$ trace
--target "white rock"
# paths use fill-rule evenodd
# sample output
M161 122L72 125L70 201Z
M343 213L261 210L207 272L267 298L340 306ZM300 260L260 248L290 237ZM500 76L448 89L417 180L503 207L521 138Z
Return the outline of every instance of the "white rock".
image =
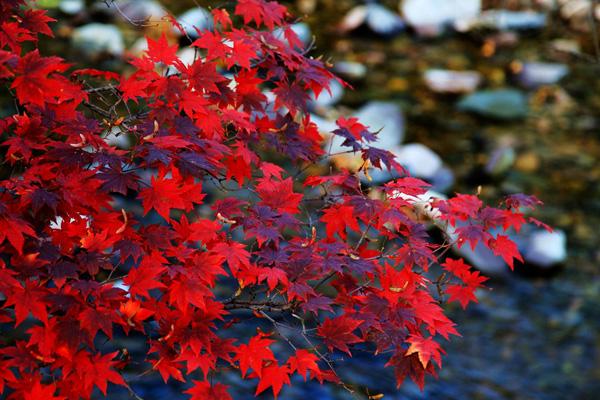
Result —
M481 74L475 71L455 71L439 69L429 69L424 74L424 79L426 84L432 91L442 93L468 93L474 91L479 85L481 81Z
M296 34L305 47L309 45L312 40L312 33L308 24L302 22L298 22L300 23L291 24L290 27L292 31ZM284 32L282 28L278 28L273 31L274 36L278 39L284 41L286 40Z
M58 6L59 10L64 13L67 14L72 15L76 14L80 12L84 9L86 3L82 0L61 0Z
M451 169L443 165L429 180L432 185L433 189L440 192L445 192L452 187L455 181L454 173Z
M194 62L198 56L198 52L193 48L189 47L185 47L178 51L177 54L178 58L181 60L184 65L189 66L194 63Z
M397 157L396 160L409 171L412 176L425 179L432 179L441 168L443 165L441 158L434 152L423 144L417 143L412 143L400 147L395 153Z
M342 84L336 79L329 80L329 90L323 90L320 92L318 97L314 97L314 93L311 93L311 102L314 106L319 107L329 107L335 104L341 100L344 94L344 88Z
M454 23L459 20L475 18L481 11L481 0L403 0L400 7L402 14L409 25L414 27L418 33L431 34L439 34L445 25Z
M524 87L533 88L544 85L551 85L556 83L568 74L569 70L568 66L564 64L556 63L528 62L523 64L522 69L518 76L519 81Z
M71 39L73 47L87 56L92 58L103 53L107 53L118 56L122 55L125 47L122 35L120 31L115 25L96 23L91 23L74 29Z
M556 230L552 232L548 232L544 230L539 230L532 233L530 237L527 245L522 255L526 261L541 267L549 267L562 262L566 259L567 255L566 240L566 235L564 231Z
M370 3L355 7L346 14L342 20L339 27L341 31L349 32L363 25L366 25L371 31L384 36L392 35L404 29L404 22L400 16L384 7L376 3Z
M167 15L167 11L161 6L161 4L153 0L130 0L122 1L117 1L114 7L118 6L120 12L116 12L118 16L125 21L141 24L149 20L157 21Z
M201 7L197 7L187 11L178 17L177 21L182 27L188 36L192 38L199 37L196 29L200 31L209 30L213 29L214 25L214 21L211 13L207 10ZM174 27L174 32L180 34L179 30Z
M513 11L501 9L487 10L475 17L457 20L454 24L455 29L462 32L468 31L477 28L487 28L501 30L521 30L542 29L546 24L546 14L532 11Z
M340 61L336 62L333 68L335 72L339 74L347 77L351 79L360 79L365 77L367 73L367 67L363 64L358 62L350 61Z
M373 101L368 103L357 111L354 116L358 118L360 123L367 126L371 132L380 132L377 134L378 140L371 144L375 147L390 150L391 147L399 145L404 140L404 126L405 126L403 114L400 106L393 102Z

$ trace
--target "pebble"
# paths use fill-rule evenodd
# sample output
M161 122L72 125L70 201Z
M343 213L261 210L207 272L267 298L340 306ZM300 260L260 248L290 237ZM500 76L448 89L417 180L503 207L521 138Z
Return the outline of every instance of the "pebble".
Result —
M567 240L565 232L561 230L557 230L550 232L543 230L536 230L529 237L527 248L523 252L523 256L525 261L540 267L548 268L565 261L567 256Z
M85 2L82 0L61 0L58 5L58 9L62 12L66 14L73 15L77 14L82 11L85 7Z
M373 145L380 148L388 150L392 147L400 144L404 140L405 130L405 123L403 114L399 105L393 102L373 101L368 103L357 111L354 116L358 118L361 123L369 127L370 132L375 132L379 131L378 135L378 139Z
M342 98L344 94L344 88L342 84L336 79L331 79L329 82L329 90L323 90L320 92L318 97L314 97L314 93L311 93L311 102L315 107L320 108L324 108L332 106L339 102Z
M475 71L455 71L439 69L429 69L424 74L424 80L429 89L435 92L442 93L469 93L475 90L479 85L481 81L481 74Z
M379 4L370 2L368 4L357 6L350 10L344 17L338 28L343 32L347 32L352 31L364 25L373 32L382 36L391 36L403 30L405 26L404 22L399 15Z
M515 162L516 155L515 151L513 147L509 145L503 145L493 150L490 156L488 161L485 166L485 172L490 175L495 176L503 175L505 173L509 171Z
M212 14L207 10L201 7L196 7L185 12L177 18L178 23L180 24L188 36L192 38L199 37L196 29L200 31L209 30L213 29L214 25ZM180 31L174 26L174 32L180 35Z
M502 10L487 10L481 13L480 15L470 19L469 18L461 19L454 24L455 29L461 32L469 31L478 28L485 28L501 30L533 30L540 29L546 26L547 19L546 14L532 11L513 11L501 9Z
M465 19L469 19L477 17L481 11L481 0L403 0L400 5L400 9L408 24L412 26L420 35L427 36L435 36L440 34L446 26Z
M484 90L472 93L463 98L457 105L459 110L469 111L480 115L497 119L506 120L523 118L527 116L528 110L527 97L521 92L514 89L498 89L494 90Z
M118 56L122 55L125 47L121 31L115 25L96 23L91 23L74 29L71 38L72 46L81 53L90 58L95 58L103 53L107 53L113 55Z
M421 143L411 143L400 147L399 149L395 151L397 161L403 165L409 172L414 177L426 179L432 179L442 167L443 163L440 157L430 149Z
M333 70L342 76L346 77L350 79L360 79L365 77L367 73L367 67L363 64L358 62L350 61L340 61L334 64Z
M544 85L550 85L555 84L567 75L569 71L568 65L557 63L527 62L523 63L517 76L519 83L526 88L535 88Z
M141 24L149 20L159 20L167 15L167 11L163 8L161 4L156 1L150 0L130 0L126 1L119 1L119 10L116 15L117 15L122 19L128 22L132 22L137 24Z
M291 30L298 36L299 40L303 43L304 47L308 46L311 43L313 36L309 26L305 22L295 23L290 25ZM284 30L281 28L276 28L273 33L278 40L286 40L285 37Z

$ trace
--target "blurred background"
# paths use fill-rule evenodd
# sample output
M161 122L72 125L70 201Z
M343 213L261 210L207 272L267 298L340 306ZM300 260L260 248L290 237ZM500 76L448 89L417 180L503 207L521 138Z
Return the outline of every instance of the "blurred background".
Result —
M312 103L313 119L327 132L338 116L357 116L373 129L382 129L380 146L394 152L413 174L430 182L441 195L455 192L474 193L481 187L481 197L493 204L505 194L520 192L536 195L546 204L533 215L556 229L551 235L533 227L516 238L526 261L511 275L502 261L479 248L473 252L464 247L457 253L492 277L486 290L478 292L480 303L463 310L449 305L448 310L463 336L444 345L448 353L438 380L428 377L423 393L409 380L397 391L392 371L383 371L383 361L358 353L353 360L339 360L339 371L346 381L360 388L363 397L400 399L594 399L600 391L600 241L597 230L600 225L600 31L600 4L594 0L398 0L383 1L327 0L283 1L299 17L294 28L312 56L323 56L353 90L332 81L331 94L323 94ZM173 41L188 44L161 19L167 12L177 16L192 36L212 26L207 7L229 3L183 0L85 1L81 0L38 0L38 5L48 9L57 22L54 26L57 38L43 42L42 52L58 54L77 64L126 71L127 54L139 54L145 50L143 35L157 36L167 28ZM352 397L340 388L299 383L282 391L282 399L344 399ZM164 386L157 374L140 377L132 386L144 399L187 398L178 386ZM235 399L253 398L253 383L229 377ZM190 63L194 52L183 47L179 56ZM335 159L335 163L351 167L353 159ZM380 183L390 178L384 172L372 177ZM111 398L128 398L127 393L116 392Z

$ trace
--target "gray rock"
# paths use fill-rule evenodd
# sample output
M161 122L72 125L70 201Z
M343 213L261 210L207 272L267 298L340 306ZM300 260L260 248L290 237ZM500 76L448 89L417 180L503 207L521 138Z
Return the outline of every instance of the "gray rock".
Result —
M337 73L348 78L353 79L360 79L365 77L367 73L367 67L363 64L358 62L350 61L340 61L335 63L333 70Z
M94 58L103 53L106 53L118 56L122 55L125 47L121 31L114 25L109 24L91 23L74 29L71 39L72 46L81 53L90 58Z
M290 27L294 33L298 36L299 40L303 43L304 47L308 46L311 43L313 36L309 26L303 22L298 22L300 23L291 24ZM283 29L281 28L276 28L273 33L275 37L281 40L286 41Z
M485 172L492 176L496 176L501 175L509 171L514 164L515 163L516 155L514 148L512 146L504 145L495 149L491 154L487 163L485 167Z
M402 0L400 7L401 11L407 23L413 27L419 34L427 36L434 36L442 32L445 26L456 22L462 20L475 18L481 11L481 0Z
M510 10L487 10L483 12L478 16L468 19L464 19L457 21L454 25L456 30L464 32L479 28L485 28L501 30L531 30L545 28L547 18L545 14L532 11L511 11Z
M453 186L455 181L455 177L453 171L449 168L447 166L443 166L435 173L433 177L429 179L429 180L432 185L432 189L438 192L446 192Z
M461 110L472 112L488 117L505 120L516 119L523 118L527 116L528 109L527 100L523 93L514 89L498 89L496 90L484 90L473 93L463 98L458 104L458 108Z
M314 96L314 93L311 93L311 102L314 107L329 107L334 105L339 102L342 98L344 94L344 88L342 84L336 79L331 79L329 82L329 90L323 90L320 92L318 97Z
M115 3L119 6L118 16L126 21L140 24L148 20L159 20L167 15L167 11L163 8L161 4L153 0L122 0Z
M535 88L539 86L555 84L568 74L569 70L568 66L564 64L556 63L528 62L522 65L522 68L517 77L520 84L527 88Z
M201 7L196 7L185 12L177 18L178 24L179 22L187 35L192 38L198 37L198 32L196 31L212 30L214 26L214 21L211 13L207 10ZM178 29L174 28L174 32L178 34L181 32Z
M475 71L455 71L439 69L429 69L424 74L424 80L429 89L435 92L444 93L469 93L475 90L481 82L481 74Z
M347 32L357 29L361 26L365 25L373 32L383 36L388 36L393 35L403 30L405 25L402 19L399 15L376 3L370 3L355 7L348 12L344 17L340 25L340 30Z
M417 143L412 143L400 147L397 151L394 152L396 156L396 160L406 168L412 176L429 180L434 178L443 165L441 158L434 152L423 144Z
M400 106L393 102L373 101L368 103L357 111L355 115L361 123L369 127L370 131L375 132L379 131L378 135L378 140L372 145L388 150L394 146L399 145L404 139L405 124L403 114Z
M545 230L536 230L529 236L527 246L523 252L523 256L526 261L537 266L548 268L562 262L567 258L566 236L565 232L560 230L556 230L552 232L548 232Z
M85 7L85 2L82 0L61 0L58 5L58 9L62 12L66 14L73 15L78 13L82 11Z

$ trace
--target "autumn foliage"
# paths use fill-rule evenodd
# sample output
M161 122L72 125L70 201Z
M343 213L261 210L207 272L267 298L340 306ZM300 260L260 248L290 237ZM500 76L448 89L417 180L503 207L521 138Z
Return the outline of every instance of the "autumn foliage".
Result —
M356 347L384 358L395 372L399 386L407 376L423 387L425 374L435 374L442 363L442 342L458 332L441 307L446 300L466 307L486 279L459 259L445 257L452 245L486 245L512 265L521 255L504 230L530 222L521 211L538 203L535 198L514 194L496 208L485 206L477 195L460 194L448 200L426 200L427 183L408 176L389 151L377 149L377 135L355 119L341 119L332 135L341 137L348 150L365 160L358 171L331 170L328 165L327 141L308 115L309 95L326 90L333 76L323 62L309 56L288 24L290 17L285 7L267 0L239 0L235 6L214 10L215 30L202 32L191 45L197 50L197 60L186 66L177 56L178 46L163 37L148 40L147 54L130 60L132 71L124 75L73 66L59 57L41 54L36 45L39 35L53 36L45 11L29 9L23 0L0 1L0 76L13 112L0 120L0 149L3 161L0 171L0 319L4 336L0 349L0 393L10 399L87 399L97 390L106 395L118 384L134 392L128 377L157 373L164 379L186 382L191 399L231 399L219 376L234 373L256 382L256 393L271 390L276 397L293 376L357 390L337 376L335 353L351 356ZM371 167L393 170L399 178L380 187L369 184L367 172ZM139 359L115 342L126 335L146 341L146 356ZM441 244L428 237L433 228L449 235ZM231 335L235 327L246 324L247 337ZM284 35L273 35L273 28L282 27Z

